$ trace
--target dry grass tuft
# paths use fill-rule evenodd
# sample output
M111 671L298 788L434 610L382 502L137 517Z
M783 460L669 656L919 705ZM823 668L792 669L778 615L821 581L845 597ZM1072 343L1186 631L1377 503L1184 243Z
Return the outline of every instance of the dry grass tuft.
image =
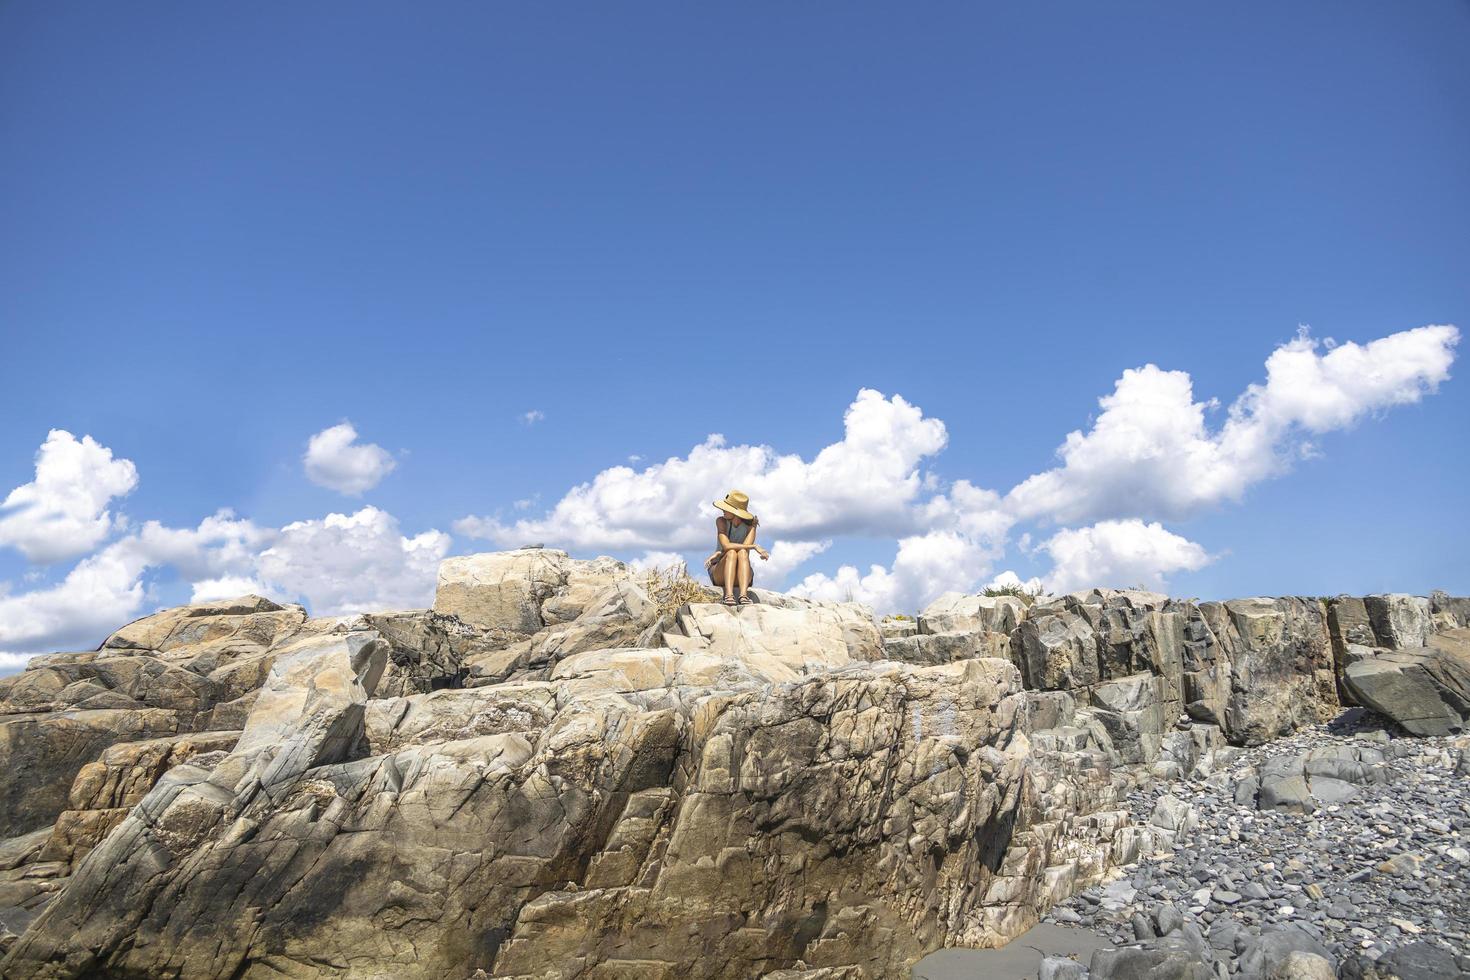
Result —
M1025 605L1029 606L1045 592L1039 587L1029 589L1019 584L986 587L981 594L988 597L1005 596L1012 596L1021 599Z
M679 561L666 566L650 568L645 572L640 584L656 606L659 618L675 615L680 607L688 603L715 602L719 600L719 593L695 580L689 574L685 562Z

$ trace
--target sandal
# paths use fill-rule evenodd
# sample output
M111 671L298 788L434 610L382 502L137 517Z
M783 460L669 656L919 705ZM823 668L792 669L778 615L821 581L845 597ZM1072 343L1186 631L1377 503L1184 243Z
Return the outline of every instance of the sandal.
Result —
M723 605L732 607L738 604L734 596L726 596L720 601Z
M750 605L753 603L749 596L743 596L738 599L736 604L741 606Z

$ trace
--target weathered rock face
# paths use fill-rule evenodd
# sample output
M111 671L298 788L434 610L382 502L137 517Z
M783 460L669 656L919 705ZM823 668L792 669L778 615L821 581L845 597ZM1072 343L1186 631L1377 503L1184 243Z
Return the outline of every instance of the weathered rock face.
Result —
M756 604L735 609L698 601L669 614L620 563L529 549L446 561L434 609L319 620L255 597L161 613L118 631L97 652L46 657L0 687L0 755L29 775L0 804L10 810L0 847L0 971L4 976L359 977L615 977L904 976L915 959L942 945L996 945L1026 929L1055 902L1193 831L1188 805L1159 809L1145 826L1130 825L1118 792L1161 773L1207 772L1214 747L1262 742L1335 709L1348 670L1413 656L1443 704L1457 686L1459 654L1455 600L1336 603L1270 598L1195 604L1141 592L1094 591L1044 601L947 595L914 623L876 623L864 608L755 591ZM1377 774L1373 758L1298 758L1262 775L1249 802L1276 807L1302 782L1301 806L1345 796Z

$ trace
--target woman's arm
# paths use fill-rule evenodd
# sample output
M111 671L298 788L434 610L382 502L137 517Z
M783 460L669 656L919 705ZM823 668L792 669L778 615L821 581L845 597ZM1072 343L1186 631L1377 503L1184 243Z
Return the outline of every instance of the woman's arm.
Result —
M751 530L748 539L748 546L755 551L764 560L768 560L770 554L756 543L759 521L752 521Z

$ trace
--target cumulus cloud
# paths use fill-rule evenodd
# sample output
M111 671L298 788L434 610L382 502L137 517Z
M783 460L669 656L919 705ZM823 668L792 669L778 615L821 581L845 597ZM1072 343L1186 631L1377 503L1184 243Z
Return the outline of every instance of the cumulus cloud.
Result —
M790 591L794 594L832 601L856 601L866 604L878 612L915 611L944 591L955 590L970 591L988 568L990 555L970 537L956 531L936 531L901 539L891 569L874 563L865 575L852 565L841 566L835 574L812 573Z
M1024 553L1053 563L1042 579L1049 590L1066 591L1100 585L1166 587L1169 576L1199 569L1214 559L1206 547L1164 527L1160 522L1188 518L1284 471L1311 450L1310 440L1393 407L1418 402L1447 379L1460 333L1452 326L1428 326L1361 344L1317 342L1304 334L1269 354L1264 380L1246 388L1221 414L1214 401L1197 399L1189 374L1148 365L1124 372L1090 428L1067 435L1055 467L1021 481L1005 495L963 479L946 482L931 467L948 440L945 425L901 397L863 388L845 411L843 437L809 458L709 436L685 455L640 467L616 466L573 488L538 518L534 498L526 498L509 524L498 516L464 517L455 529L505 547L538 540L582 554L641 553L640 568L687 558L696 575L714 540L712 500L734 487L750 493L772 561L755 565L761 585L779 585L845 535L893 539L893 562L806 573L790 591L819 598L864 601L880 612L917 610L944 590L976 590L984 584L1036 586L1010 571L993 574L1015 530ZM12 491L0 512L0 539L39 563L75 556L123 534L76 564L60 582L17 594L0 585L0 667L29 652L90 646L153 603L148 570L172 566L199 601L252 591L306 603L315 615L426 605L431 601L438 562L449 552L450 536L436 530L405 535L392 515L372 507L271 528L222 510L188 529L151 522L128 528L108 510L111 502L137 485L136 469L94 441L56 430L36 455L36 480ZM349 494L368 489L394 466L381 447L360 444L349 422L313 436L307 455L323 466L313 479Z
M1018 574L1008 569L994 576L983 588L990 589L1019 589L1036 594L1041 593L1045 587L1041 579L1037 576L1022 580Z
M270 591L269 586L252 577L231 575L227 575L216 578L201 580L193 583L190 603L202 603L236 598L247 595L267 595Z
M522 423L529 426L537 423L545 419L545 414L540 410L533 409L524 413L519 417Z
M17 547L30 561L46 564L73 558L92 550L113 531L118 522L107 507L112 499L129 493L138 485L137 471L131 460L114 458L112 451L86 434L80 441L69 431L53 429L35 455L35 480L13 489L0 505L0 546Z
M503 523L496 517L471 516L455 523L456 532L510 547L527 540L540 540L586 551L691 550L710 544L714 535L714 499L733 487L748 493L761 520L790 540L818 540L844 533L905 533L916 529L917 515L911 506L924 490L920 462L942 450L947 440L944 424L903 399L864 388L845 412L843 440L823 448L812 460L781 454L769 446L727 445L722 435L712 434L685 457L673 457L640 470L621 465L602 471L590 482L572 488L544 517Z
M376 444L357 442L358 432L349 420L321 431L310 438L303 460L308 479L316 484L350 496L358 496L378 485L397 465L391 454Z
M1023 552L1053 559L1047 586L1073 588L1099 583L1164 585L1169 574L1197 569L1211 559L1206 549L1162 527L1159 520L1184 520L1222 503L1239 500L1253 484L1286 472L1295 461L1315 453L1313 437L1354 425L1376 412L1420 401L1448 378L1460 332L1453 326L1425 326L1361 344L1314 340L1304 332L1268 355L1264 381L1250 385L1223 411L1214 399L1197 399L1189 373L1149 365L1124 371L1088 430L1071 432L1058 451L1060 465L1024 479L1004 495L962 479L946 485L927 465L948 441L944 424L905 400L864 389L846 410L844 438L807 460L763 446L731 446L714 434L685 455L641 468L614 466L568 492L545 516L505 523L497 516L464 518L455 530L503 545L538 539L580 551L676 550L693 553L712 537L708 499L731 486L748 492L764 524L805 549L790 552L799 564L815 556L809 547L843 535L896 538L894 562L807 574L792 591L827 599L857 598L883 611L915 608L943 590L979 588L1006 550L1008 536L1018 525L1035 524L1018 538ZM1042 580L1004 573L991 580L1034 587Z
M1165 371L1152 364L1123 372L1112 394L1099 399L1102 411L1088 432L1072 431L1058 451L1062 465L1024 480L1006 496L1006 507L1019 518L1069 523L1124 517L1184 519L1223 501L1237 501L1252 484L1283 472L1310 447L1305 437L1351 426L1372 412L1419 401L1447 378L1460 333L1454 326L1428 326L1389 335L1364 345L1349 343L1329 346L1303 334L1274 351L1266 361L1267 381L1250 385L1230 407L1225 424L1212 431L1206 418L1214 403L1195 401L1190 375L1181 371Z
M322 519L295 522L280 528L272 545L258 555L255 564L259 577L292 598L301 598L315 615L333 615L392 608L420 608L431 605L439 562L447 555L451 542L450 536L434 529L412 537L401 535L398 522L391 514L369 506L351 515L331 513Z
M158 600L149 585L149 571L169 566L193 589L189 601L199 602L257 593L282 601L302 601L315 616L422 606L431 604L438 565L449 550L450 536L433 529L412 537L402 535L395 517L370 506L350 515L330 514L319 520L299 521L278 529L260 527L224 509L201 522L197 528L170 528L151 521L78 563L58 584L16 595L0 593L0 650L22 658L34 653L94 647L114 629L147 611Z
M147 596L141 577L148 564L146 558L135 546L135 539L127 537L82 560L58 584L16 595L0 596L0 650L15 654L89 649L95 647L107 634L135 617Z
M1062 593L1093 587L1127 588L1140 585L1152 590L1164 590L1168 575L1181 571L1195 571L1213 560L1202 546L1167 530L1159 522L1147 523L1137 519L1101 521L1091 526L1060 531L1039 546L1054 559L1054 567L1046 578L1046 587L1053 592Z

